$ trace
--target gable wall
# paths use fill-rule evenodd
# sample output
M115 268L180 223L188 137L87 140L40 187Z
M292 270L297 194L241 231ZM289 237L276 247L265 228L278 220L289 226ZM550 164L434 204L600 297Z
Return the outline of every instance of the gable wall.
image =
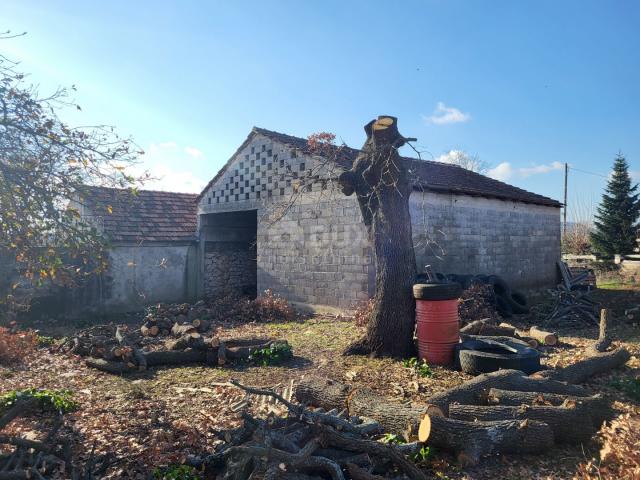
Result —
M355 198L321 189L320 185L314 183L312 192L305 193L289 208L284 216L276 221L272 221L281 207L289 202L296 182L295 173L300 175L313 167L314 161L310 156L292 152L290 148L257 134L234 158L224 175L204 193L199 206L199 215L204 215L241 210L257 210L257 288L259 293L268 288L294 302L352 308L359 301L369 298L373 272L367 233ZM207 228L207 217L200 217L200 231L201 245L215 236L215 232ZM201 269L203 284L213 282L208 279L203 265Z

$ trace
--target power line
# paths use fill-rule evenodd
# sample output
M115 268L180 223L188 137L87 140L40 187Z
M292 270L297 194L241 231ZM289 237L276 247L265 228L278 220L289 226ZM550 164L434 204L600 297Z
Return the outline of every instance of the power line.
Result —
M584 170L576 168L572 166L569 166L568 168L575 171L591 175L603 178L608 178L608 176L597 173Z

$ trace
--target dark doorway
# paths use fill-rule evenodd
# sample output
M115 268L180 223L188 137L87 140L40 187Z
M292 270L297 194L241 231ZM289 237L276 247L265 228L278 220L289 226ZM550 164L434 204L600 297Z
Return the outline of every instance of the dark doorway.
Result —
M239 293L254 298L257 294L257 253L256 249L257 229L257 210L206 214L201 216L201 238L203 242L204 254L204 287L205 295L209 297L227 293Z

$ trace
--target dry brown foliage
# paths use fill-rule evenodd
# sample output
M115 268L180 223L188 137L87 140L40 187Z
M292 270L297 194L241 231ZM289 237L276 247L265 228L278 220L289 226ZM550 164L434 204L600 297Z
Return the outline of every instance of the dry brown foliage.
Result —
M459 301L459 311L460 325L463 326L472 321L478 320L486 318L499 319L500 317L496 310L495 303L495 294L492 286L483 284L473 284L467 289L463 291Z
M599 433L602 443L602 447L600 451L600 461L593 459L579 466L577 478L588 480L605 479L635 480L640 478L640 412L636 411L632 413L626 413L602 427Z
M371 317L373 310L375 304L373 299L368 299L357 304L353 317L354 323L358 326L362 327L367 325Z
M296 312L288 301L268 289L255 299L251 299L242 296L236 293L230 293L225 295L221 295L209 301L208 304L212 320L221 322L240 323L255 321L260 322L274 322L293 321L296 317Z
M35 351L37 347L37 336L33 331L13 332L10 328L0 327L0 364L11 364L16 363L22 360L29 354Z
M590 236L591 232L591 225L586 222L576 222L562 234L561 243L563 253L577 255L586 255L591 253L591 240Z

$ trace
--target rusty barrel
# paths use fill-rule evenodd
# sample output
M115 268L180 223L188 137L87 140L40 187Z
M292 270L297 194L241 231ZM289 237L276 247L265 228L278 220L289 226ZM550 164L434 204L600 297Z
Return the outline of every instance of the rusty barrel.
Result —
M419 357L434 365L449 365L453 363L455 346L459 343L459 330L458 299L461 290L459 284L418 284L413 287L416 300L416 329Z

